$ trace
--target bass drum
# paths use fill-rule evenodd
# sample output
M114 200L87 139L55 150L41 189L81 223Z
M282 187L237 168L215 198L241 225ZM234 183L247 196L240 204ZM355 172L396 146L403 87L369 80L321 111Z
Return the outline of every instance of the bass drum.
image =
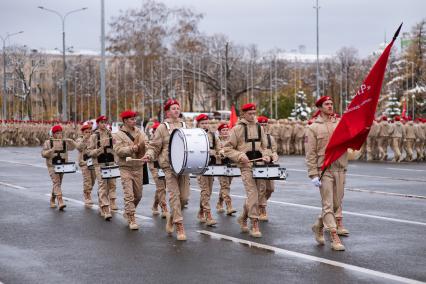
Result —
M199 128L189 129L184 128L174 129L171 135L169 145L169 160L173 171L178 175L194 174L199 175L203 174L206 170L210 159L209 152L209 143L207 133L203 130Z

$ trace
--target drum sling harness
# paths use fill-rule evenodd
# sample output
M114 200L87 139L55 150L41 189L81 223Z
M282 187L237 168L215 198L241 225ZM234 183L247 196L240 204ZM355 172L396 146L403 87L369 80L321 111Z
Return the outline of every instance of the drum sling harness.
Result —
M52 157L52 164L57 165L65 163L65 159L62 158L60 154L62 153L66 153L66 144L65 140L62 140L62 150L55 150L53 151L57 154L56 155L53 159ZM54 140L50 139L50 146L52 150L53 148L53 141Z
M169 133L170 135L172 131L171 130L170 124L167 122L163 122L165 125ZM181 120L182 128L187 128L186 123L182 121Z
M267 149L271 149L272 151L272 147L271 134L266 134L267 136L267 140L268 144L267 145Z
M101 154L97 157L98 163L105 163L107 166L109 162L114 162L114 157L112 153L107 152L107 149L112 149L113 145L112 141L112 137L111 134L107 134L109 135L109 145L104 147L103 146L104 153ZM97 147L99 148L101 147L100 140L100 132L96 132L97 138Z
M248 138L248 128L246 124L244 123L240 123L242 124L244 128L244 132L245 142L247 143L251 143L252 147L252 150L247 152L246 153L246 154L250 161L251 160L255 159L262 158L262 153L259 151L255 150L255 142L261 142L261 128L260 124L256 123L258 132L257 138L249 139Z
M145 162L143 165L143 178L142 180L144 185L147 184L149 184L149 180L147 164ZM119 130L126 134L131 141L134 142L135 138L128 132L124 130L121 129ZM155 166L155 161L154 164Z
M216 142L215 135L207 130L206 129L207 135L211 137L212 140L211 143L209 138L209 149L211 150L215 150L216 148ZM209 166L210 165L216 165L216 157L212 156L210 156Z

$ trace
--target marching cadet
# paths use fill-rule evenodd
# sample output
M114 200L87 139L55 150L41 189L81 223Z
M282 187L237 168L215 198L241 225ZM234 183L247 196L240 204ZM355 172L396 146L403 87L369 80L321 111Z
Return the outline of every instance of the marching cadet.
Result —
M266 208L268 199L270 198L275 189L275 185L273 180L264 180L266 181L260 185L262 185L261 190L259 194L259 221L268 221L268 216ZM270 130L268 121L268 117L262 116L257 117L258 122L263 128L267 137L267 149L271 150L272 154L272 162L277 162L279 158L277 151L277 144L274 138L270 133Z
M158 161L154 161L152 162L148 162L148 167L151 173L155 183L156 189L154 197L154 202L152 208L153 215L159 215L158 207L160 204L161 212L162 210L161 217L166 219L169 214L166 199L166 185L164 176L160 177L159 172L161 169ZM160 124L159 122L155 122L151 127L151 140L156 130Z
M91 193L96 180L96 176L94 168L87 165L87 161L90 159L88 151L88 147L90 142L90 138L92 134L92 127L88 124L86 124L81 127L82 137L78 138L76 142L79 153L78 162L81 169L82 174L83 178L83 193L84 201L85 205L91 205L93 204L91 196Z
M179 128L186 127L186 125L180 118L180 105L178 101L170 98L165 104L164 109L167 119L156 129L153 139L149 142L148 149L142 160L148 162L158 160L160 166L163 170L165 174L167 191L169 192L169 203L171 210L171 216L167 217L166 226L166 230L168 234L172 234L174 230L173 224L176 228L177 240L186 241L186 236L183 224L183 216L181 211L184 205L187 204L189 197L189 175L176 175L172 170L170 166L169 155L169 145L170 135L173 130Z
M377 141L379 153L379 160L383 161L388 159L387 158L387 150L389 143L389 135L391 126L390 125L386 116L382 116L381 122L379 123L380 129L378 135L378 139Z
M101 173L101 168L113 164L115 160L113 149L113 138L111 133L107 128L107 122L108 120L106 116L101 116L96 119L96 122L98 127L96 131L91 135L88 149L89 151L89 156L93 158L93 164L95 168L96 177L98 185L98 194L100 214L106 220L110 220L112 217L111 210L115 210L118 209L115 201L116 199L116 183L115 179L103 179Z
M368 134L366 143L367 153L367 161L370 161L375 159L377 155L377 137L380 130L380 127L377 121L373 120L370 130Z
M422 123L417 119L416 118L415 125L416 143L415 147L417 156L416 159L418 161L422 161L424 158L424 148L426 137L426 133L424 132L424 128L422 127Z
M283 122L283 125L281 129L281 136L283 152L284 155L289 155L290 153L290 144L293 131L293 129L291 125L287 119L286 118Z
M318 187L321 195L322 205L322 213L318 218L312 227L316 241L321 245L325 244L323 230L324 229L330 232L331 242L331 246L333 250L341 251L345 249L338 235L348 235L349 231L343 227L342 212L342 203L344 192L345 176L347 168L347 153L344 154L329 167L324 173L320 181L321 167L324 161L324 154L328 143L338 123L338 119L334 115L332 99L326 95L317 100L315 104L320 112L312 124L308 127L305 140L306 156L308 175L315 187Z
M269 131L272 136L276 142L277 144L282 142L281 141L280 135L281 133L281 128L278 122L274 119L269 119L268 123L269 125Z
M398 162L398 163L402 160L401 149L402 142L404 138L403 136L404 132L404 127L402 123L401 124L399 115L394 117L394 122L391 126L389 136L390 134L391 140L391 146L393 153L394 151L394 156L392 160L394 162Z
M297 121L295 126L294 128L295 150L295 154L298 155L303 155L303 146L305 134L305 130L302 121Z
M238 219L242 232L248 232L247 220L250 218L251 224L250 236L254 237L262 237L259 227L259 214L258 210L259 204L259 195L260 189L265 180L255 180L253 177L252 164L256 164L254 160L261 160L265 162L270 162L272 153L267 148L267 139L264 131L260 125L256 122L256 104L250 103L242 106L242 117L237 124L231 131L230 138L226 143L224 149L225 156L237 163L241 171L241 175L247 196L243 208L243 213Z
M134 230L138 230L139 228L135 217L136 209L142 197L143 185L143 163L141 159L145 153L146 149L146 139L144 134L136 126L136 112L129 110L121 112L120 116L124 124L114 136L114 151L118 157L118 163L122 183L124 198L124 217L128 222L129 229Z
M414 153L413 152L413 148L416 138L416 132L415 127L413 121L409 120L405 125L404 130L404 140L405 144L406 156L405 160L408 161L413 161L413 157Z
M225 211L223 207L223 202L225 202L227 210L226 209L226 214L229 216L237 212L232 205L232 200L230 194L230 186L232 181L232 177L220 176L219 179L220 189L218 201L216 207L219 214ZM217 164L229 164L231 163L230 159L225 157L224 154L223 148L229 138L229 127L227 123L222 123L218 126L219 138L219 156L221 156L217 158Z
M63 164L68 162L68 151L73 151L76 147L75 142L71 140L67 140L63 139L63 130L61 125L56 125L51 128L52 137L44 142L43 149L41 153L42 157L46 159L46 164L50 178L51 178L53 185L50 201L50 208L56 208L56 199L58 203L59 210L63 210L66 206L63 201L62 196L62 191L61 186L64 173L56 173L54 169L54 165Z
M218 222L212 217L211 213L210 200L212 192L213 186L213 176L207 176L199 175L197 179L200 189L200 208L198 213L197 218L201 223L206 223L207 226L214 226ZM206 131L209 142L209 150L210 158L209 165L216 165L216 156L219 150L219 142L217 138L212 131L209 131L209 117L205 114L199 114L195 119L198 127Z

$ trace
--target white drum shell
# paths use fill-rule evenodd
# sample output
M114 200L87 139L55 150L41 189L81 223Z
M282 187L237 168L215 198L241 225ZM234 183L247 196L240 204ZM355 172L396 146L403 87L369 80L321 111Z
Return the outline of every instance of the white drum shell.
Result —
M169 155L170 164L174 172L179 175L196 174L203 174L208 164L209 158L209 143L207 133L203 130L199 128L190 129L180 128L173 131L170 138Z
M225 165L211 165L209 166L208 166L206 171L204 172L203 176L226 176L227 174L227 166Z
M102 167L100 168L101 172L102 179L106 179L119 178L120 176L119 166L115 165L113 166L108 166Z
M227 171L226 176L231 177L239 177L241 176L241 172L240 168L236 167L227 167Z
M76 166L77 165L73 162L69 162L69 163L60 164L58 165L54 165L54 169L55 173L75 173L77 169Z
M88 158L86 161L87 166L89 167L93 167L93 159L92 158Z
M164 179L165 178L165 174L163 170L160 168L158 170L158 174L157 172L158 176L159 179Z

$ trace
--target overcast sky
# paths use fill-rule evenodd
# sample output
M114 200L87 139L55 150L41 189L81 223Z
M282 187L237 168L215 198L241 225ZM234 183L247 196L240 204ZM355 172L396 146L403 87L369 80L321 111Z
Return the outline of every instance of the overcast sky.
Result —
M232 42L245 45L255 44L262 50L280 48L289 51L305 44L307 53L315 53L315 17L314 0L163 0L168 6L175 7L182 6L189 7L205 15L199 27L202 32L207 34L222 33L228 36ZM400 23L404 22L403 31L409 31L413 25L426 17L426 0L320 0L320 54L334 54L341 46L352 46L358 49L361 56L365 56L376 50L379 44L384 41L385 33L388 41ZM88 10L71 15L66 22L66 44L78 49L100 50L100 0L0 0L0 35L22 30L23 34L13 37L9 43L25 44L33 48L53 49L57 47L62 49L61 26L59 17L41 10L36 7L43 6L63 12L87 6ZM143 0L106 0L106 22L110 21L111 17L119 15L120 10L141 7Z

